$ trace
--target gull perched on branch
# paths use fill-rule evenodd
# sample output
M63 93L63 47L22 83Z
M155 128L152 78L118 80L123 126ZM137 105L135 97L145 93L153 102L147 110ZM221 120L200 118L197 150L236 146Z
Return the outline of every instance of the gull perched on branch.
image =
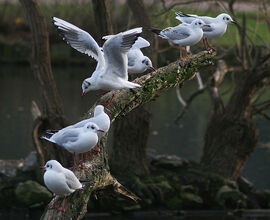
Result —
M51 207L50 205L49 209L57 209L60 211L65 211L64 206L66 196L67 196L74 192L74 191L82 188L82 185L73 172L63 167L58 161L54 160L50 160L44 165L46 166L42 167L45 171L43 178L44 178L44 182L48 189L56 195L60 196L64 196L64 198L61 207L56 207L55 202Z
M116 34L111 37L104 43L103 48L103 52L91 35L85 31L59 18L53 17L53 21L59 32L63 38L68 44L75 49L92 57L98 61L97 66L91 77L84 80L82 84L82 95L92 90L102 90L109 91L121 89L126 88L134 88L141 87L139 84L128 81L128 59L127 54L132 46L138 38L142 31L141 27L132 29L127 31ZM113 95L108 104L112 101Z
M177 26L173 27L169 27L162 30L155 29L151 29L151 31L158 35L160 37L164 39L167 39L170 44L173 45L178 45L180 48L180 60L185 61L186 61L187 55L187 50L185 50L186 52L186 56L184 59L182 56L182 47L191 46L196 44L200 41L203 36L203 33L202 28L205 26L209 26L203 22L203 21L199 19L195 19L195 20L190 23L192 24L181 24Z
M206 24L209 26L205 26L201 29L203 29L203 41L204 45L207 50L216 50L215 48L210 45L207 39L210 38L216 38L222 36L226 31L228 23L229 24L236 24L236 23L230 16L230 15L223 13L219 15L215 18L206 16L201 16L190 14L185 14L181 12L175 12L176 16L177 17L175 18L184 23L190 24L196 19L201 19Z
M86 124L90 122L94 123L104 132L98 132L97 134L99 139L101 139L108 131L110 127L110 119L108 115L104 112L104 106L100 105L97 105L94 110L94 114L93 117L83 120L72 125L66 127L62 129L62 132L71 129L84 127L85 125ZM48 130L45 132L49 135L52 135L58 132L60 130ZM90 150L93 152L99 152L100 150L99 148L95 147Z
M42 136L41 138L58 145L63 147L68 151L72 153L73 153L73 157L74 167L78 169L78 164L77 166L76 161L75 154L81 153L81 168L84 168L83 159L83 153L87 152L92 149L91 148L95 147L98 141L98 132L104 132L103 130L99 129L99 128L96 124L92 122L88 122L82 127L77 127L73 128L69 126L69 129L64 128L55 133L49 137L46 135Z
M155 70L149 57L145 56L144 55L141 50L142 48L149 47L150 45L150 43L148 41L141 37L139 37L135 43L133 45L128 53L128 72L131 73L142 73L148 69L155 71Z

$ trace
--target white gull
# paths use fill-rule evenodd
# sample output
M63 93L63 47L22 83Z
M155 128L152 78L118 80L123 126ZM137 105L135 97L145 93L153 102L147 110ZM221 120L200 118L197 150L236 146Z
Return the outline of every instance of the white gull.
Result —
M207 39L210 38L216 38L221 36L225 33L227 29L227 25L233 23L231 24L236 24L236 23L231 17L231 16L225 13L220 14L216 17L215 18L206 16L201 16L190 14L185 14L181 12L175 12L176 16L177 17L175 18L184 23L191 23L196 19L200 19L210 26L206 27L203 27L203 43L207 50L211 50L209 49L216 50L209 43Z
M44 182L48 189L56 195L60 196L64 196L64 198L61 207L56 207L55 202L51 207L50 205L49 209L57 209L60 211L65 211L64 206L66 196L67 196L74 192L74 191L82 188L82 185L73 172L63 167L58 161L54 160L49 160L44 167L45 171L43 178L44 178Z

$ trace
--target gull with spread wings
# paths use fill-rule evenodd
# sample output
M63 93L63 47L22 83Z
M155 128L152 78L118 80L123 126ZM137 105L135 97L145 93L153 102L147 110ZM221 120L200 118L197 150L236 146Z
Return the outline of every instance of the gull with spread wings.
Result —
M104 43L103 48L103 53L97 43L90 34L83 30L70 23L58 18L53 17L53 22L56 27L63 38L70 46L82 53L87 54L97 60L98 63L96 68L91 77L84 80L82 84L82 94L83 96L88 92L92 90L102 90L109 91L121 89L126 88L134 88L141 87L139 84L128 81L128 59L127 54L132 46L138 38L142 31L141 27L132 29L127 31L116 34L111 37ZM107 104L108 105L112 100L113 96Z

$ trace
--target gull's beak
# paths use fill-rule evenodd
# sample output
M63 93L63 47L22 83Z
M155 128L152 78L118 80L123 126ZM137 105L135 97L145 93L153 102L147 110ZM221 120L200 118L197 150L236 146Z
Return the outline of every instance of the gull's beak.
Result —
M81 97L85 96L85 92L82 92L81 96L83 96Z
M96 131L100 132L105 132L103 130L99 129L99 130Z
M235 21L231 21L232 24L237 24L237 22Z
M155 71L157 70L153 67L150 67L151 70Z
M209 24L206 24L202 26L209 27L211 26Z

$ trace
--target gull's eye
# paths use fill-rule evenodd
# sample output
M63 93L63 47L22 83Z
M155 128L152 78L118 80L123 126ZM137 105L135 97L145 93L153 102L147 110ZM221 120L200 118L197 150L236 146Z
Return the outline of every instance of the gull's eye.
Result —
M226 20L229 20L229 18L226 18Z
M200 25L203 23L199 22L199 26Z
M92 124L91 129L93 129L94 131L95 128Z
M142 60L142 63L145 63L146 60Z

